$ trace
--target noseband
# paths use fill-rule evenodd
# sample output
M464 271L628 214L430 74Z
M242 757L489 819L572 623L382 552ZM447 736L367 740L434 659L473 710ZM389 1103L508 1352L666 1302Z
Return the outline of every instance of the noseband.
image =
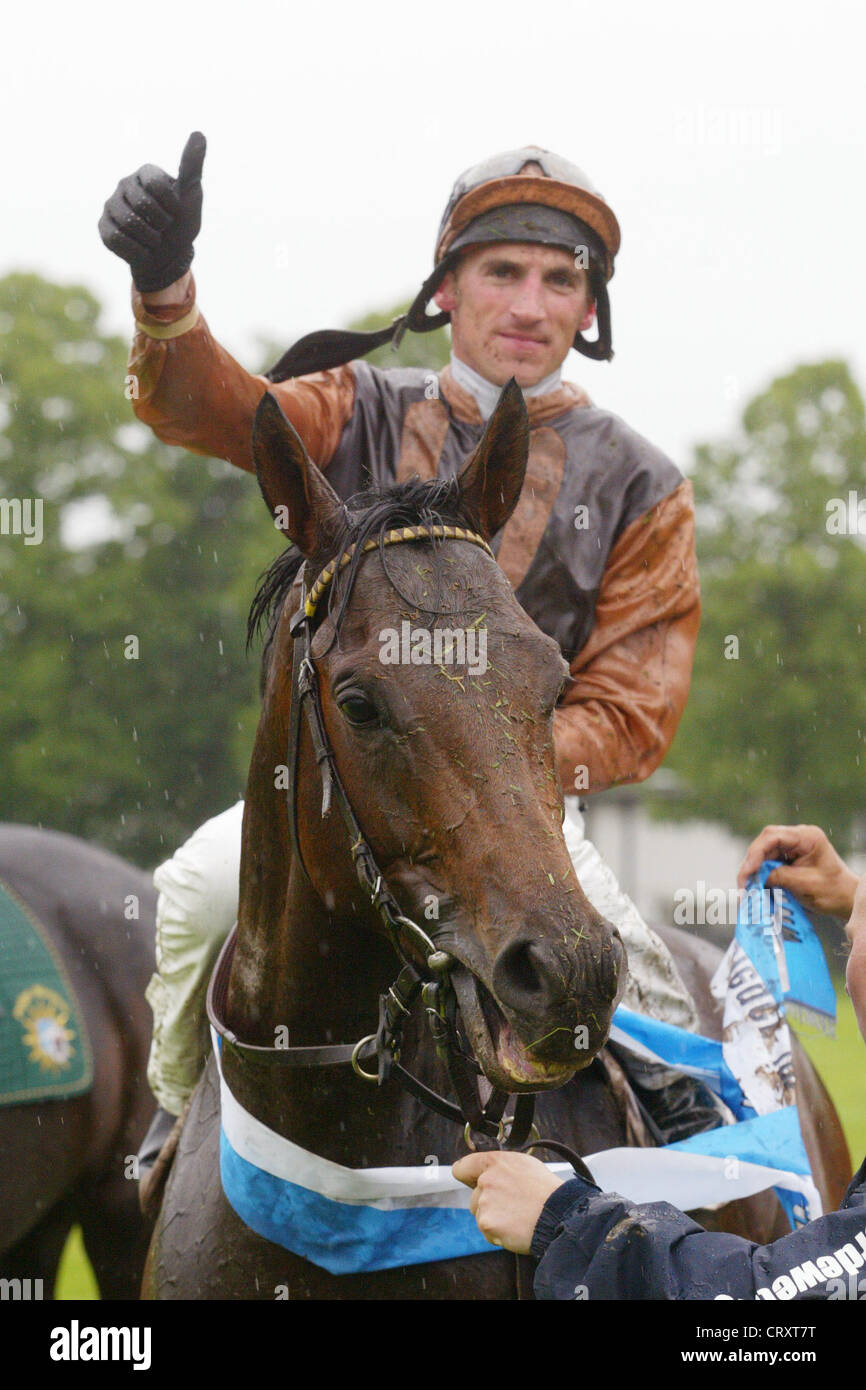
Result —
M503 1119L509 1094L494 1088L485 1106L478 1093L479 1063L465 1049L458 1029L456 997L449 976L455 962L418 923L405 915L390 891L356 817L344 787L327 734L311 648L315 619L320 601L337 574L350 562L357 548L353 545L323 569L308 591L301 580L301 602L289 625L293 643L292 680L287 755L287 811L292 850L311 887L301 850L297 817L297 783L302 709L306 715L322 785L322 817L326 816L335 800L345 824L351 855L360 884L376 911L403 966L396 980L380 998L378 1030L353 1044L312 1047L278 1047L243 1043L225 1024L229 980L238 927L233 928L214 969L207 998L208 1018L227 1048L243 1059L293 1068L350 1065L362 1080L381 1086L393 1078L427 1107L462 1126L470 1148L511 1148L552 1147L535 1137L529 1144L535 1097L527 1092L517 1096L513 1116ZM446 1065L458 1105L430 1089L400 1065L400 1047L405 1023L420 996L438 1055ZM416 540L457 539L477 545L494 558L486 539L472 531L452 525L398 527L362 544L362 552ZM590 1176L578 1156L553 1144L580 1171ZM363 1070L362 1063L376 1059L376 1071Z

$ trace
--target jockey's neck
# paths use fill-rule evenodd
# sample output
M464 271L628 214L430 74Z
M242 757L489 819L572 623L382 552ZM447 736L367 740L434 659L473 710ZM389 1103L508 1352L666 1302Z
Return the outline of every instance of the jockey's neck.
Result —
M482 418L486 422L495 408L503 388L490 382L462 361L452 351L450 364L452 376L456 383L471 394L476 401ZM558 389L561 381L561 366L534 386L523 390L524 397L540 396Z

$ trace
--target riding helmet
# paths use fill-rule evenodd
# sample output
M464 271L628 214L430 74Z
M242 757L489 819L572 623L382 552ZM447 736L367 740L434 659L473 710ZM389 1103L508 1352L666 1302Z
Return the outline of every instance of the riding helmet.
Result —
M620 228L612 209L581 169L553 153L536 146L527 146L489 158L462 173L454 185L438 229L434 255L434 268L407 311L386 328L371 333L325 330L302 337L266 375L275 382L340 365L391 340L396 348L406 331L429 332L449 322L449 313L427 314L427 306L446 274L457 266L461 252L469 246L492 242L530 242L566 248L588 268L590 286L596 305L598 337L590 341L577 331L573 345L583 356L608 361L613 355L607 283L614 273L614 260L620 246Z

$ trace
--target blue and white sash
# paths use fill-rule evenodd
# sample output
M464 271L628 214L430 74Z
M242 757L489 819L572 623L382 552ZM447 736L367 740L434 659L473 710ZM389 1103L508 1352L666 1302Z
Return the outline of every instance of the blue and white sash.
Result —
M495 1250L482 1236L469 1209L470 1190L452 1178L449 1165L432 1161L424 1166L351 1169L314 1154L271 1131L239 1104L228 1088L220 1070L221 1110L220 1158L222 1186L230 1204L245 1223L263 1237L336 1274L365 1272ZM565 1178L573 1175L568 1163L555 1166Z
M682 1210L710 1209L773 1186L793 1228L822 1215L822 1206L801 1136L796 1104L776 1105L760 1115L749 1102L742 1083L727 1061L727 1045L620 1008L615 1012L610 1038L646 1061L666 1064L699 1079L724 1101L737 1119L737 1123L697 1134L689 1139L654 1150L620 1149L611 1153L623 1156L622 1182L615 1188L635 1202L668 1201ZM603 1153L585 1161L602 1187L595 1160L609 1157ZM752 1054L748 1060L760 1074L759 1059Z
M720 1043L619 1007L615 1013L610 1038L646 1060L663 1063L701 1079L730 1107L738 1122L659 1149L617 1148L584 1158L601 1190L618 1192L636 1203L667 1202L682 1210L712 1208L774 1187L793 1226L821 1215L821 1201L811 1175L789 1076L771 1086L761 1085L770 1061L790 1070L790 1044L782 999L761 978L743 944L738 922L737 935L715 978L725 982L726 1029L731 1022L733 1043ZM364 1272L496 1251L480 1234L469 1208L470 1193L433 1154L423 1166L352 1169L315 1155L268 1129L240 1105L227 1086L220 1067L221 1112L220 1175L227 1200L244 1222L261 1236L335 1274ZM546 1165L563 1179L573 1175L568 1163ZM802 989L807 1007L816 1007L807 982ZM825 989L817 1005L822 1011L830 1007ZM782 959L789 943L778 934ZM220 1042L214 1033L215 1056L220 1063Z

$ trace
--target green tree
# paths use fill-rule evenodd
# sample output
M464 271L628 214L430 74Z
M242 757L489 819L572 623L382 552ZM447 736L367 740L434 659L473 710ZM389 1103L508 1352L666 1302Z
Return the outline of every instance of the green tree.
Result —
M0 738L4 751L0 817L63 829L100 842L147 865L166 855L193 827L242 795L250 747L239 748L239 710L252 699L257 679L256 661L244 657L245 611L259 571L280 546L252 479L228 465L167 449L134 420L124 389L128 343L100 330L98 301L82 287L53 285L34 275L10 275L0 282L0 494L6 503L0 546ZM15 503L42 504L42 535L38 544L15 532Z
M163 858L199 824L242 795L258 713L258 658L244 654L246 615L257 579L283 542L269 521L254 479L229 465L165 447L134 417L125 392L128 340L104 333L97 299L82 286L57 285L29 273L0 278L0 719L4 774L0 786L0 818L42 824L95 840L146 865ZM370 358L384 365L424 365L436 370L449 358L446 332L407 336L397 354L386 348ZM405 308L366 316L356 327L379 327ZM40 536L22 524L34 520L39 507ZM280 355L271 345L263 352L268 364Z
M816 822L823 826L843 851L850 847L853 823L865 810L864 781L866 685L863 678L866 617L866 429L862 397L844 362L805 365L776 380L746 407L738 440L698 447L691 476L695 490L703 613L689 703L666 765L680 776L688 791L673 813L719 820L741 835L753 835L767 822ZM856 500L862 499L862 534L857 533ZM846 523L837 524L843 505Z

